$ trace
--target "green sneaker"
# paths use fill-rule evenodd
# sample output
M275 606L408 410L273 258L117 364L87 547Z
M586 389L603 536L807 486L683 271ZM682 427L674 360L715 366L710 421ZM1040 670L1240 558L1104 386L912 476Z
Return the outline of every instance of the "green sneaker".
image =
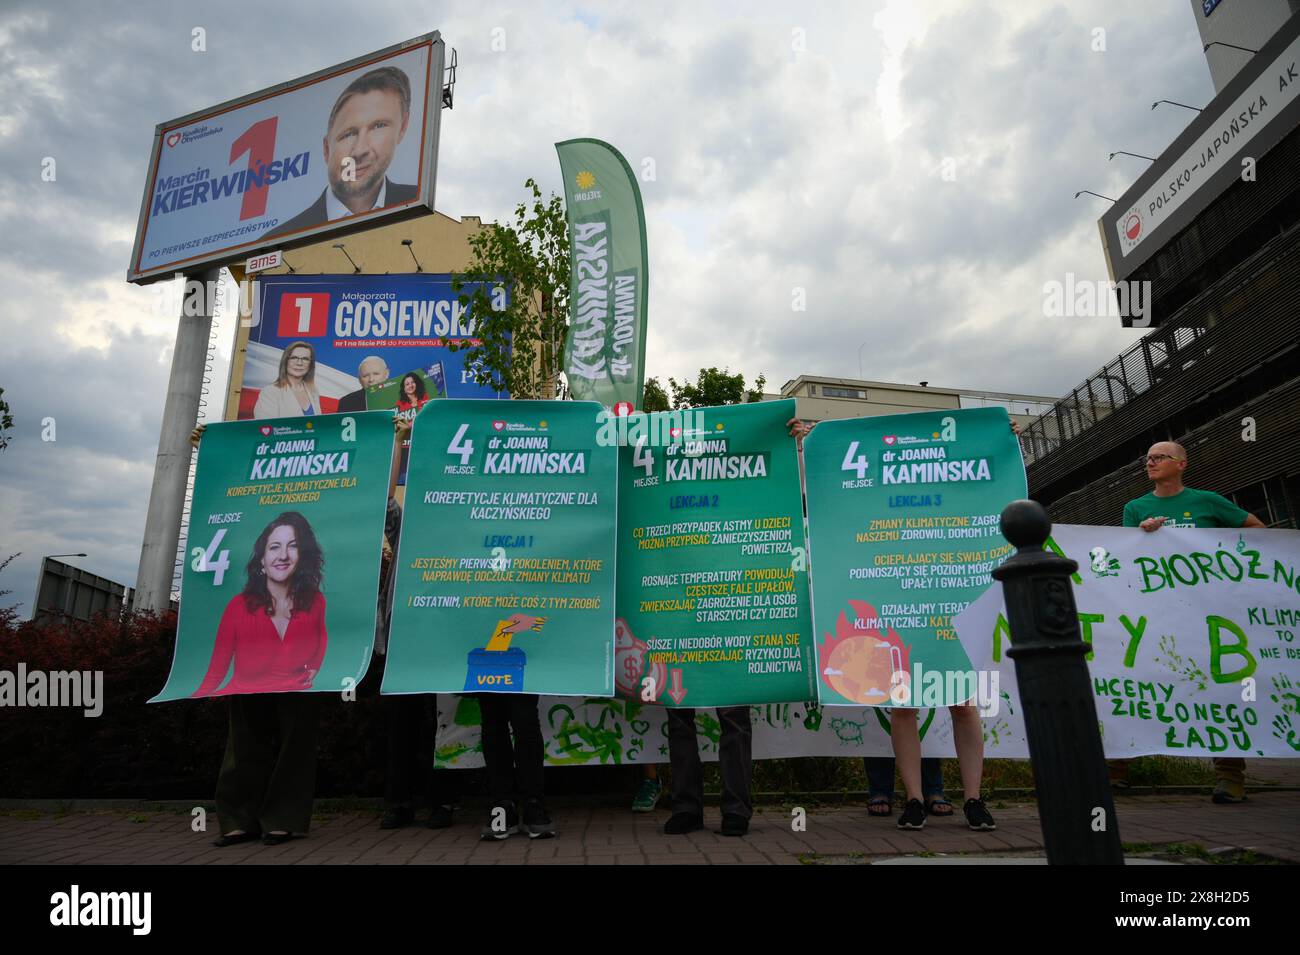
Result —
M1212 802L1216 804L1236 804L1244 802L1246 798L1244 783L1240 783L1230 780L1218 779L1212 795Z
M632 804L632 812L649 812L653 811L662 793L662 784L658 778L649 778L642 781Z

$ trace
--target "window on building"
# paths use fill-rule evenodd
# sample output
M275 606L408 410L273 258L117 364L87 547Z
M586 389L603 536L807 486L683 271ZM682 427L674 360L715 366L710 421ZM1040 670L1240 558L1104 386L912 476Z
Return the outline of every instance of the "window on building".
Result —
M1289 512L1281 478L1272 478L1238 490L1228 496L1237 505L1253 514L1270 527L1295 527L1295 520Z
M823 386L823 396L828 397L860 399L865 399L866 395L861 390L844 388L829 386Z

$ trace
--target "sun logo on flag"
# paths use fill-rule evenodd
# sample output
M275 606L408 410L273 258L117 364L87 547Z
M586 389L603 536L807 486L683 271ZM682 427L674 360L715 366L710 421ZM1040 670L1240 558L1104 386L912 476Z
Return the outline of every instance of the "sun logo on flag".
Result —
M578 188L584 190L590 189L595 185L596 181L594 174L587 170L583 170L578 172L575 178Z

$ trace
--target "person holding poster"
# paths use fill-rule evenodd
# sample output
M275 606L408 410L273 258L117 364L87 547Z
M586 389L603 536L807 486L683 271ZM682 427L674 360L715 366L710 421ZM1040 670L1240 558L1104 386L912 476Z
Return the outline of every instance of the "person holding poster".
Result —
M983 730L974 701L976 676L950 622L989 586L991 569L1012 550L999 533L998 518L1006 502L1026 496L1026 479L1015 427L1002 409L972 409L825 422L804 446L811 536L810 551L820 571L814 602L815 623L825 639L818 648L819 698L824 705L864 705L890 708L891 739L908 798L897 827L916 830L925 826L918 708L949 707L965 793L964 812L970 829L987 831L997 828L981 797ZM805 430L800 422L791 421L791 430Z
M399 395L396 405L398 413L410 420L428 402L429 396L423 378L415 372L409 372L401 379Z
M195 429L190 441L200 449L174 657L168 680L155 701L222 696L228 700L229 736L215 791L223 847L259 839L272 846L308 832L316 772L316 743L321 693L354 690L368 666L374 638L377 566L372 563L392 445L391 414L367 413L226 423ZM326 574L327 558L345 573Z
M405 513L396 570L393 621L382 693L479 693L483 745L492 809L482 837L502 840L521 828L533 839L555 835L542 798L544 747L538 713L538 695L613 695L615 519L617 448L600 442L593 426L600 408L594 402L512 401L505 404L478 400L447 399L426 403L412 436Z
M1138 527L1147 532L1154 532L1162 527L1245 528L1263 528L1267 526L1256 517L1217 493L1185 487L1182 478L1188 464L1186 448L1176 442L1158 442L1150 447L1144 459L1147 476L1155 485L1150 493L1126 503L1123 513L1123 527ZM1215 757L1213 763L1217 778L1211 801L1217 804L1233 804L1245 801L1245 759L1238 757ZM1127 786L1128 760L1114 760L1109 763L1112 785Z
M217 695L237 645L245 648L223 693L258 693L258 686L283 682L272 672L278 667L297 690L309 688L325 652L324 599L319 589L324 558L305 520L286 514L272 522L259 537L247 566L245 588L226 606L209 670L195 696ZM320 698L313 694L264 693L260 695L229 695L229 737L217 784L216 805L223 832L213 843L218 849L260 839L267 845L277 845L308 829L314 793ZM304 602L308 613L297 615L293 653L287 638L290 620ZM272 627L282 643L279 654L267 639L266 627ZM191 445L198 448L206 426L200 424L191 435ZM250 619L249 600L261 607L261 620ZM297 535L305 527L303 553L300 557ZM272 749L271 739L279 735L278 753Z
M316 360L314 347L306 341L294 341L282 353L276 381L261 390L254 409L254 418L266 418L315 415L321 412L321 400L315 385Z
M717 708L722 781L722 835L744 836L751 818L752 732L750 705L807 700L816 693L815 649L812 637L798 454L785 425L796 404L790 400L603 418L608 442L620 445L618 617L615 624L619 692L632 699L657 700L667 707L672 811L663 831L678 835L703 828L703 775L697 744L696 709Z
M336 410L341 413L367 410L366 389L371 386L383 383L389 376L389 369L384 359L377 355L369 355L361 360L358 367L357 376L360 388L341 397Z

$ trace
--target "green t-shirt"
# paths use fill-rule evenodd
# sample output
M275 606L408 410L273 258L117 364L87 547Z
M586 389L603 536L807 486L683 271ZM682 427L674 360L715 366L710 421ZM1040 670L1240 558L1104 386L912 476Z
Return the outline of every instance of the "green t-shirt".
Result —
M1185 487L1179 494L1160 498L1151 492L1126 504L1123 514L1123 527L1138 527L1142 521L1152 517L1166 517L1163 527L1234 528L1242 527L1250 514L1217 493Z

